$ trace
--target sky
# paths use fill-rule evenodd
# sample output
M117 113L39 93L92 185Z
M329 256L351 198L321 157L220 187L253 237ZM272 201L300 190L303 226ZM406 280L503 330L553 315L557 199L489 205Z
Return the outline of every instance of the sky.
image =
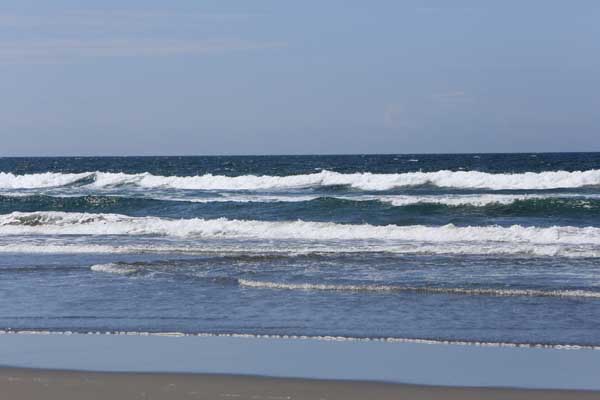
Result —
M276 1L121 0L85 1L3 0L0 4L0 156L83 155L171 155L407 153L600 151L600 1L385 1Z

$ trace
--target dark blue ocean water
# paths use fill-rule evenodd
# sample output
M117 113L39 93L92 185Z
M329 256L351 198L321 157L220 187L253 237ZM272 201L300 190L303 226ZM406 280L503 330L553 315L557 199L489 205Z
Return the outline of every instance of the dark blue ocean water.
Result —
M381 155L331 156L51 158L0 158L0 330L181 332L400 338L541 344L600 345L600 153L555 154Z

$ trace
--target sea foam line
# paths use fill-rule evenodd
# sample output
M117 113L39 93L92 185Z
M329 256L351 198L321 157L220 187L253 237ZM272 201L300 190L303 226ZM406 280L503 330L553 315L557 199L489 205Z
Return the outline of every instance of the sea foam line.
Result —
M243 279L238 279L239 285L244 287L268 289L298 290L335 291L382 292L408 292L428 294L447 294L460 295L483 296L510 297L514 296L523 297L555 297L578 298L600 298L600 292L580 290L548 290L526 289L505 289L483 288L471 288L451 287L447 288L439 287L417 287L394 285L373 285L375 284L361 285L325 284L301 283L289 283L258 281ZM109 272L120 273L115 271L104 271Z
M546 194L459 194L435 195L356 195L352 196L336 195L331 196L313 195L255 195L229 194L216 197L191 198L179 197L156 197L157 200L179 201L197 203L213 203L226 202L249 203L304 202L329 199L362 202L376 201L398 207L433 204L453 207L464 206L482 207L490 205L510 205L520 201L543 200L577 201L574 205L583 208L587 208L591 206L590 200L600 200L600 195L596 194L561 193L548 193Z
M561 344L543 343L505 342L471 341L465 340L389 337L364 337L313 335L288 335L266 334L226 333L217 333L201 332L197 333L177 332L118 331L83 331L23 330L9 329L0 329L0 335L86 335L128 336L178 338L192 337L209 338L230 338L254 340L297 340L343 342L377 342L397 344L405 343L439 345L453 345L487 347L531 348L569 350L600 350L600 345Z
M0 253L28 254L137 254L141 253L156 254L215 255L231 254L254 255L274 254L292 257L314 254L349 254L368 253L372 254L425 255L439 254L444 255L499 255L517 257L554 257L577 258L600 258L600 249L578 246L570 246L519 244L506 243L502 244L485 244L441 243L436 245L426 244L383 245L357 244L347 244L339 243L328 245L318 243L314 245L301 243L296 245L292 243L268 244L252 242L248 243L242 242L231 243L228 247L227 243L197 246L157 245L123 245L73 244L66 239L63 244L21 243L0 244Z
M263 281L259 281L239 278L235 280L239 286L243 287L259 289L316 291L350 292L405 292L421 294L442 294L476 296L511 297L548 297L571 298L600 298L600 292L581 290L558 290L481 288L447 287L409 286L377 284L330 284L308 283L294 283ZM95 264L90 267L90 271L121 275L130 275L144 271L144 266L134 266L127 264L107 263L109 264Z
M20 175L0 172L0 188L16 189L21 188L43 188L70 185L83 180L93 181L83 183L89 187L101 188L128 185L150 188L166 188L208 190L261 190L335 186L341 185L363 190L389 190L394 188L425 185L444 187L499 190L504 189L544 189L573 188L600 185L600 170L594 169L583 171L554 171L513 173L489 173L477 171L455 171L443 170L432 172L415 172L380 174L367 172L359 173L341 173L324 170L317 173L282 176L270 176L244 175L235 177L208 174L196 176L159 176L148 173L132 174L123 173L89 172L76 174L48 173Z

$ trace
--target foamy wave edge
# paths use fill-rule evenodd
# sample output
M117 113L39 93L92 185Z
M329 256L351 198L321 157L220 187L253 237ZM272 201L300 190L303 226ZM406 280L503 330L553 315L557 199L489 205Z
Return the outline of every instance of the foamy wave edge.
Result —
M35 234L40 235L151 235L201 238L241 238L307 240L391 240L428 243L457 242L469 243L496 242L522 244L587 244L600 245L600 228L564 226L540 227L513 225L509 227L496 226L457 226L450 224L444 226L344 224L330 222L239 220L222 218L210 219L195 218L187 219L174 219L154 217L133 217L117 214L68 213L64 212L15 212L0 215L0 233L7 235Z
M291 283L284 283L238 279L239 285L243 287L266 289L300 290L364 292L407 292L431 294L447 294L479 296L512 297L551 297L584 298L600 298L600 292L587 291L581 290L554 290L520 289L469 288L455 287L444 288L442 287L417 287L393 285L377 285L373 284L367 285L320 284L301 283L297 284ZM120 271L115 273L125 273Z
M258 289L293 290L320 291L345 292L404 292L422 294L439 294L502 297L548 297L571 298L600 298L600 292L581 290L558 290L482 288L446 287L424 287L377 284L356 284L352 285L342 284L287 283L281 282L259 281L237 278L237 284L242 287ZM120 275L131 275L139 272L143 269L119 264L112 263L106 264L95 264L90 267L91 271L96 272Z
M557 344L545 343L496 342L457 340L450 340L419 338L381 337L368 338L364 337L338 336L296 335L256 334L232 333L213 333L157 332L129 331L62 331L40 330L23 330L1 329L0 335L82 335L128 336L177 338L190 337L216 337L245 339L282 340L298 340L344 342L367 342L424 344L439 345L453 345L487 347L532 348L570 350L600 350L600 345Z
M121 275L127 275L132 274L138 271L138 268L130 267L120 266L114 263L108 263L106 264L96 264L91 266L90 269L91 271L98 272L109 273Z
M164 254L168 253L201 255L238 254L273 254L293 256L299 256L311 254L343 254L374 253L424 255L438 254L453 255L504 255L518 257L554 257L577 258L600 258L600 251L556 248L556 246L531 246L519 247L511 246L484 248L480 245L448 247L422 246L416 248L373 246L340 248L340 246L318 247L286 247L280 246L263 248L259 247L227 247L195 248L171 246L160 247L154 246L130 246L80 245L64 244L56 245L33 244L0 245L0 254L4 253L59 254L134 254L138 253L157 254Z
M87 172L75 174L49 173L18 175L10 173L0 172L0 188L10 189L27 188L40 188L70 185L83 180L92 180L83 184L87 187L100 188L129 185L147 188L165 188L207 190L259 190L331 186L346 186L363 190L388 190L399 187L430 185L442 187L469 188L484 188L496 190L509 189L547 189L572 188L600 185L600 169L580 171L554 171L492 174L478 171L457 171L443 170L432 172L411 172L388 174L380 174L367 172L357 173L341 173L325 170L316 173L282 176L256 175L226 176L209 174L194 176L161 176L148 173L133 174L100 172Z

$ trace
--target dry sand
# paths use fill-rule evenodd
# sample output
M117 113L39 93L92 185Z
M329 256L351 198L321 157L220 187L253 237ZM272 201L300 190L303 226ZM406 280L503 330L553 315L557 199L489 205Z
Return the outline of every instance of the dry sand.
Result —
M365 382L276 378L227 375L192 374L138 373L113 373L5 368L0 368L0 399L13 400L27 399L66 400L101 399L105 400L134 399L217 399L240 400L248 399L257 400L299 400L303 399L328 400L343 399L348 400L425 399L429 400L440 399L472 400L498 399L507 400L516 399L529 400L576 399L580 400L593 399L600 399L600 392L543 390L441 387Z

